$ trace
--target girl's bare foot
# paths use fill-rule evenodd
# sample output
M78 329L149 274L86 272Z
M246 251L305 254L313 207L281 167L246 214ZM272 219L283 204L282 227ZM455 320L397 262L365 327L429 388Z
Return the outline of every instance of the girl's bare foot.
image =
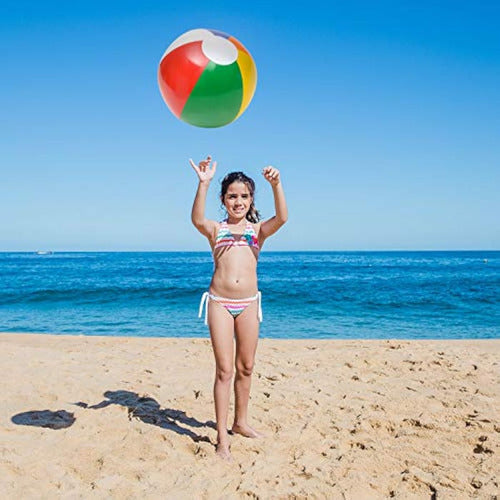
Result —
M251 427L247 424L240 424L234 423L231 429L233 433L235 433L251 438L260 438L265 436L261 433L257 431Z
M223 459L223 460L230 461L232 460L229 443L228 441L224 441L222 442L218 442L216 446L216 453L219 457Z

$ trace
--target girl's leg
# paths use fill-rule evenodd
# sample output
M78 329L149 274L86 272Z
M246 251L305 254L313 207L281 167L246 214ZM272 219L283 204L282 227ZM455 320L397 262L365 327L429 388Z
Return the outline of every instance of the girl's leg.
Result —
M233 374L233 351L234 321L232 317L221 305L214 301L210 300L208 314L208 322L213 350L215 358L216 368L214 387L214 392L215 408L217 428L217 453L222 457L226 459L230 459L229 444L229 438L227 430L227 424L230 396L231 382Z
M258 339L259 331L259 323L257 315L258 305L257 301L253 301L235 320L236 348L236 373L234 385L235 395L235 414L234 423L232 427L232 431L248 437L258 437L262 435L248 425L248 406L251 383L251 377L253 370Z

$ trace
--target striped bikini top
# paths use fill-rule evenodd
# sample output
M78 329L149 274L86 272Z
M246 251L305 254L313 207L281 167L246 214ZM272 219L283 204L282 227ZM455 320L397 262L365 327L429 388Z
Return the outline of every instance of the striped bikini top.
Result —
M236 239L229 229L226 219L220 223L220 227L215 240L214 250L222 247L247 246L259 250L259 241L251 223L247 221L244 232L240 238Z

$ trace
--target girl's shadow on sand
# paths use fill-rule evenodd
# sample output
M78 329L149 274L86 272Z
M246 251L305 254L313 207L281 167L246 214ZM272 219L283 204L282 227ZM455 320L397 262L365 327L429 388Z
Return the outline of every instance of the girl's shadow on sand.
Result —
M187 416L185 412L169 408L161 409L160 404L153 398L139 395L129 391L120 390L116 391L105 391L104 396L108 398L99 403L90 406L84 402L75 403L76 405L86 409L98 410L114 404L128 408L128 419L136 418L145 423L157 426L191 438L195 442L211 442L208 436L199 435L187 427L200 428L205 427L216 428L215 423L211 421L201 422L194 418ZM21 425L28 425L58 429L69 427L75 422L74 415L63 410L55 411L44 410L42 411L31 411L18 414L12 417L12 422Z
M214 421L201 422L194 418L187 416L185 412L169 408L161 409L160 404L153 398L139 395L130 391L121 390L117 391L105 391L104 396L108 398L97 404L90 406L83 402L75 403L79 406L89 409L100 409L115 404L128 408L128 419L136 418L148 424L155 425L175 432L181 435L187 435L196 442L202 441L211 442L207 436L201 436L189 429L182 426L187 426L196 428L207 427L216 428Z

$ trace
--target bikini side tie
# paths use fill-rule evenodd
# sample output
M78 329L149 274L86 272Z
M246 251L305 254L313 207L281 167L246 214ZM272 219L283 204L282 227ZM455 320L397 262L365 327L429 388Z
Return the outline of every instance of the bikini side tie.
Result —
M208 302L209 292L204 292L202 295L200 303L199 310L198 318L201 318L202 312L205 304L206 302L205 311L204 324L207 325L208 323Z

